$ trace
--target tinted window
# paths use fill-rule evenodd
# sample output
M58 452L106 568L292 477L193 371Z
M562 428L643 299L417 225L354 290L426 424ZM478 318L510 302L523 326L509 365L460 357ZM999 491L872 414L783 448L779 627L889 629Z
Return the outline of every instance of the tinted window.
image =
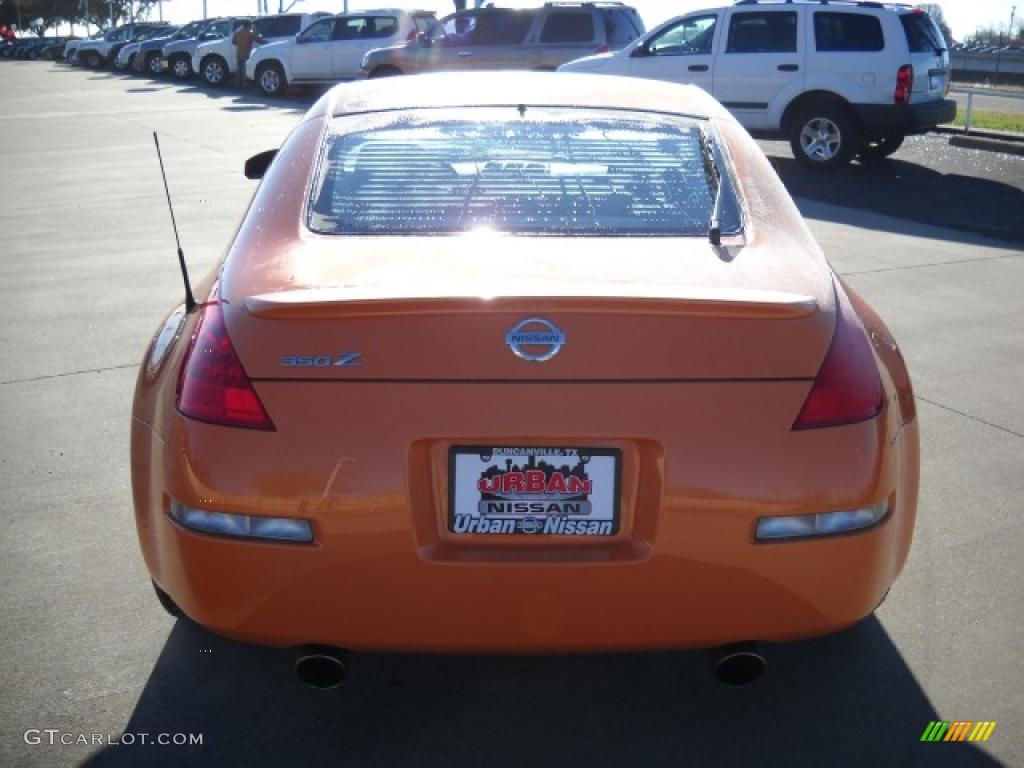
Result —
M253 27L257 34L265 38L276 37L282 37L293 36L299 33L301 26L301 17L296 15L286 16L264 17L254 22Z
M594 40L594 29L593 18L589 13L581 12L552 12L547 16L540 38L541 43L587 43Z
M797 14L793 12L746 12L733 14L730 23L726 53L795 52L797 39Z
M458 14L445 19L440 29L447 44L459 44L468 43L473 41L478 18L477 12L466 14Z
M312 230L329 234L449 234L484 228L502 232L556 235L619 234L662 235L705 235L710 220L714 186L706 165L701 120L602 111L531 108L522 118L515 109L472 110L425 110L394 117L336 117L328 137L311 199L308 224ZM735 204L730 203L722 218L725 232L738 229Z
M823 52L838 51L854 52L859 51L883 51L884 43L881 25L878 17L861 14L825 12L814 12L814 24L816 49Z
M494 45L516 45L522 43L531 25L533 17L532 13L515 11L496 11L479 14L475 34L473 40L475 44Z
M713 16L692 17L685 19L659 33L647 42L647 52L651 55L683 55L710 54L712 50L713 35L717 17Z
M635 16L635 12L625 9L604 9L602 13L604 18L608 45L613 48L620 48L640 36L643 32L642 25Z
M934 53L938 49L946 48L941 34L928 15L922 12L913 12L900 16L910 52L915 53Z

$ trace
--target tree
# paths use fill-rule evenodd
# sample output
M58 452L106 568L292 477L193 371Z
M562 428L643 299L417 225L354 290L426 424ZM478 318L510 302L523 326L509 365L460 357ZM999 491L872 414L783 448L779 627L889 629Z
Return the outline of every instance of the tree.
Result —
M953 41L951 29L945 19L941 5L937 4L923 4L918 6L929 15L938 27L943 36L946 45L949 46Z

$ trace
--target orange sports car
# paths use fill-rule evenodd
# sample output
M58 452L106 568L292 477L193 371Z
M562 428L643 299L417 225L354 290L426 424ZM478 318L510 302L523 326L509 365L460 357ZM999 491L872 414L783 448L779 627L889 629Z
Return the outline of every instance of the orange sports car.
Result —
M199 303L175 308L146 351L133 404L131 451L134 505L144 558L163 604L221 635L275 646L318 646L316 676L337 649L472 652L562 652L695 647L793 639L835 632L872 613L905 564L914 526L919 472L918 428L908 371L891 334L870 307L835 275L762 151L721 105L696 88L610 76L538 73L473 73L394 78L338 86L315 103L277 152L252 158L246 170L263 180L224 258L196 290Z

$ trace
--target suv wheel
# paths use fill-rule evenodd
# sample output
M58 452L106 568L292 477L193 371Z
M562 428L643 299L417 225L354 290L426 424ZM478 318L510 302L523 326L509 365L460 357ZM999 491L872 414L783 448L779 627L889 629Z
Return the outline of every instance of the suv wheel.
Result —
M882 138L875 142L868 143L863 145L858 152L857 157L862 164L869 164L879 162L896 152L903 144L905 137L901 135L897 135Z
M200 67L201 74L205 82L210 86L217 87L221 85L225 82L228 72L227 65L221 57L217 56L211 56L202 61Z
M158 75L162 73L161 59L160 54L152 53L147 56L144 67L145 71L152 75Z
M85 65L90 68L95 69L99 68L102 62L101 56L95 51L90 51L85 54L84 61Z
M176 56L170 60L170 68L174 76L180 79L186 79L192 74L191 65L186 56Z
M860 146L859 131L848 110L838 104L820 103L801 108L789 131L791 148L796 160L806 167L821 170L832 170L850 163Z
M256 82L259 88L265 95L272 96L277 96L283 93L287 87L287 80L282 67L278 62L274 61L262 63L257 67L256 74Z

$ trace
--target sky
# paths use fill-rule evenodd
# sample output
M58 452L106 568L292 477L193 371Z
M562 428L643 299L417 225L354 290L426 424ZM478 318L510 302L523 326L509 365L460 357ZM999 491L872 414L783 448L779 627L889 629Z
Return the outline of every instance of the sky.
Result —
M962 40L980 26L1008 26L1011 8L1019 3L1015 26L1024 14L1024 0L946 0L939 2L956 39ZM633 0L629 3L638 9L648 29L671 17L695 10L725 3L714 0ZM384 7L417 8L436 11L439 17L455 10L451 0L386 0L376 3L371 0L349 0L349 12ZM172 22L183 23L203 16L203 0L164 0L163 5L163 18ZM256 14L260 0L206 0L208 15ZM298 12L312 12L319 11L340 12L344 11L344 0L299 0L291 10ZM506 7L519 7L541 4L539 0L498 0L495 5ZM276 12L281 2L287 7L293 0L265 0L271 12ZM159 12L155 8L151 18L157 18ZM474 0L468 0L468 4L471 8Z

